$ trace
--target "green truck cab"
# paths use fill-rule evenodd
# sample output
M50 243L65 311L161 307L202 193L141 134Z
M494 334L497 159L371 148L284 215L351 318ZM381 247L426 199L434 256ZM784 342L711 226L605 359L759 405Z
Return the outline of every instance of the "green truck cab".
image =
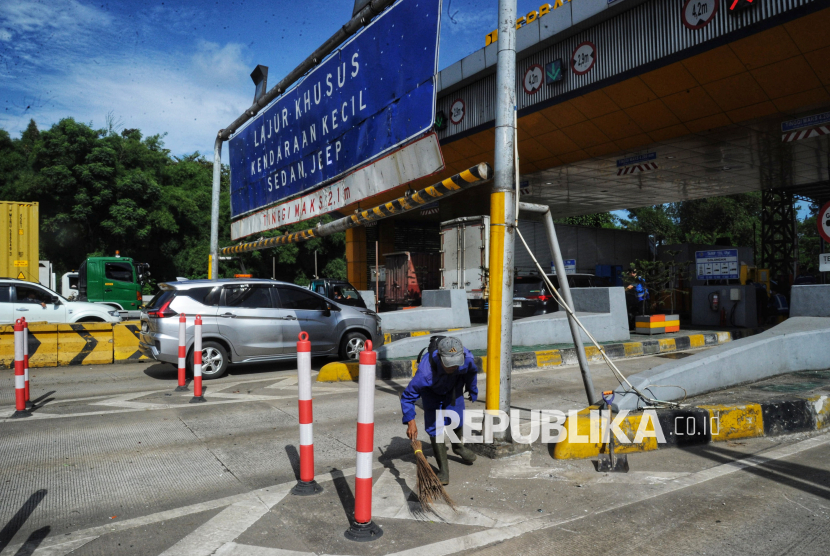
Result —
M113 257L91 257L86 259L78 269L78 288L80 300L107 304L121 311L125 311L129 313L138 312L142 305L142 288L149 275L149 265L145 263L137 263L132 258L117 256Z

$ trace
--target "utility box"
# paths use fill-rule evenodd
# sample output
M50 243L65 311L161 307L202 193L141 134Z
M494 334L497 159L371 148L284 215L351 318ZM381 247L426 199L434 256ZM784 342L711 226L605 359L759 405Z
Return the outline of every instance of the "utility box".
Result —
M39 204L35 202L31 203L0 201L0 217L2 221L0 228L0 243L4 252L0 260L0 277L15 278L36 283L40 281L39 258Z
M756 301L756 289L754 285L742 286L733 286L692 286L692 313L691 317L693 325L733 327L758 327L758 309Z

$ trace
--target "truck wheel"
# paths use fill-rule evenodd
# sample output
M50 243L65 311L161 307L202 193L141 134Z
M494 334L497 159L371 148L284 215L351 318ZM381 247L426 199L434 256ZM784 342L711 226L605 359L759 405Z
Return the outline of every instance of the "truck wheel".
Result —
M207 380L219 378L225 375L229 364L229 358L226 350L221 344L214 342L208 341L203 343L202 348L202 375L203 379ZM188 369L192 375L193 369L193 350L188 356L187 365Z
M359 352L363 350L365 342L367 338L363 333L357 332L348 332L343 338L340 346L339 355L341 360L357 360L359 357Z

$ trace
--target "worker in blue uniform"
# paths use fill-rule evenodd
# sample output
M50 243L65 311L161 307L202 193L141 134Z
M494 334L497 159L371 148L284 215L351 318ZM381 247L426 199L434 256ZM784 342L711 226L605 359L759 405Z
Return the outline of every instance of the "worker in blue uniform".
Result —
M407 436L412 440L417 438L415 402L420 397L423 403L425 427L438 465L438 477L444 485L449 484L449 473L447 459L447 448L442 437L440 441L436 439L436 424L442 428L442 423L436 423L436 411L441 410L455 411L460 419L458 427L454 431L460 442L452 442L452 451L466 463L471 464L476 458L476 454L463 445L464 391L468 392L470 401L476 401L478 394L476 375L478 371L472 353L464 347L459 339L454 337L445 337L440 340L436 350L428 352L426 357L422 359L414 376L401 396L402 420L407 427ZM445 426L451 423L449 417L443 416Z

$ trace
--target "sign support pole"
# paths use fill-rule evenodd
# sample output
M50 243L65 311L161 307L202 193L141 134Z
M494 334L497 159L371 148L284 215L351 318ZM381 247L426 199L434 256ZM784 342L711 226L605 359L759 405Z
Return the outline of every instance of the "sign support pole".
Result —
M221 170L221 158L222 140L220 135L215 139L213 174L211 216L210 243L210 256L208 278L215 280L219 280L218 269L218 238Z
M486 412L484 423L486 437L489 430L495 443L511 443L509 428L500 433L494 426L494 418L500 410L509 415L512 362L512 327L513 323L512 304L515 232L514 167L514 121L516 77L516 0L499 0L499 37L497 55L497 103L495 128L494 189L490 201L490 218L489 305L487 347Z

